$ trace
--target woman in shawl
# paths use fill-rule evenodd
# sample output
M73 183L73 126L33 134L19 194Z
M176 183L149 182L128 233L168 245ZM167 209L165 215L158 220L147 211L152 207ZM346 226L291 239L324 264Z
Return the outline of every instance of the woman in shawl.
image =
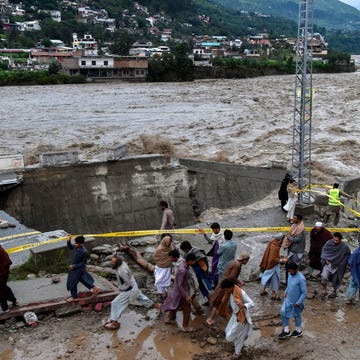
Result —
M260 271L262 272L261 283L262 287L260 291L260 295L266 295L267 293L266 289L270 287L272 290L271 299L278 299L277 294L280 284L280 264L284 262L284 260L280 259L280 252L284 236L280 236L272 239L268 244L260 264Z
M228 305L230 300L231 316L225 330L226 338L227 342L234 342L235 348L235 352L232 358L236 359L240 356L243 345L245 341L251 332L252 328L252 322L248 308L254 306L254 302L246 293L243 289L234 283L233 279L226 279L221 282L221 287L225 292L222 303L219 308L219 314L224 317L228 317Z
M161 234L161 241L154 254L155 264L154 277L155 275L155 285L159 294L161 294L162 298L166 298L168 289L170 285L171 279L171 273L172 261L169 256L169 252L174 249L172 242L172 238L170 234Z
M299 190L297 186L296 181L292 179L289 183L287 187L288 196L288 200L286 204L286 205L282 208L287 211L287 222L291 222L293 218L296 205L298 197L298 192Z

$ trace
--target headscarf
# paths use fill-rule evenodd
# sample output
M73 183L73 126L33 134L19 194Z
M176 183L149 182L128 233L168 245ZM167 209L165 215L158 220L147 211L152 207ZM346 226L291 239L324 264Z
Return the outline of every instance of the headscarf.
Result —
M166 235L161 241L158 247L156 248L154 256L155 262L158 267L164 268L168 268L172 266L172 261L169 256L169 251L173 250L175 248L172 244L172 238L170 235Z

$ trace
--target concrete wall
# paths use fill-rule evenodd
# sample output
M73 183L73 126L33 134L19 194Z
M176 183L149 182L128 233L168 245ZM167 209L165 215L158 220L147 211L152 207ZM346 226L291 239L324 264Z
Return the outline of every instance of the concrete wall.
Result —
M262 198L279 185L285 170L249 167L205 161L183 160L170 160L164 156L151 155L124 159L113 162L85 164L65 167L45 167L24 172L24 183L5 194L0 200L0 207L29 227L42 231L50 231L56 229L63 229L69 233L93 233L140 229L160 228L161 214L158 204L161 199L167 200L174 211L178 228L194 223L194 215L210 207L224 207L245 205Z
M188 169L189 181L189 195L193 203L195 216L207 209L212 207L221 208L244 206L261 199L279 186L286 170L275 168L263 168L224 163L219 163L208 161L202 161L186 159L181 159L179 163Z

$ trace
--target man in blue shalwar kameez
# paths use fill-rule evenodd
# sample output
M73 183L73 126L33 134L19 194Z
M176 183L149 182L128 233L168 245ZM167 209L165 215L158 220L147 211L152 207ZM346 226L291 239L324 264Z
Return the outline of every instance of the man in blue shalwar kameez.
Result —
M351 276L349 282L347 294L348 296L347 304L349 305L353 305L356 297L356 295L358 292L360 297L360 291L359 293L360 285L360 247L359 245L350 256L348 262L350 266Z
M302 325L302 321L301 314L304 308L304 302L307 295L306 280L303 274L298 271L298 265L294 262L290 262L287 267L290 275L288 279L287 287L285 291L283 303L281 307L281 319L283 327L283 330L281 334L278 335L279 339L284 339L288 337L296 338L302 336L303 334L301 327ZM289 328L289 319L294 317L295 321L295 329L291 334Z
M67 290L71 292L71 297L67 298L66 301L69 302L75 301L78 297L77 285L80 282L87 288L92 290L95 295L99 292L99 288L94 285L94 278L88 273L86 269L87 257L87 251L84 245L85 240L83 236L78 236L75 238L75 242L74 246L71 242L71 236L69 236L67 240L67 245L69 249L73 251L73 255L71 264L69 267L69 272L67 280Z

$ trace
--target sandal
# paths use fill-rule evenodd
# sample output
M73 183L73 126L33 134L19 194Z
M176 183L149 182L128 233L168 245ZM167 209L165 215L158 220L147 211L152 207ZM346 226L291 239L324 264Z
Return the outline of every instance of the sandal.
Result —
M260 294L262 296L264 296L268 294L269 293L265 290L263 291L261 291Z
M120 328L120 324L116 321L111 321L111 322L104 324L104 328L108 330L116 330Z
M98 287L94 286L92 289L92 292L94 296L97 296L99 294L100 290Z
M215 320L208 321L210 320L208 319L205 320L205 321L208 326L212 326Z
M66 303L67 301L68 303L77 301L79 299L76 299L72 297L69 297L65 299Z

